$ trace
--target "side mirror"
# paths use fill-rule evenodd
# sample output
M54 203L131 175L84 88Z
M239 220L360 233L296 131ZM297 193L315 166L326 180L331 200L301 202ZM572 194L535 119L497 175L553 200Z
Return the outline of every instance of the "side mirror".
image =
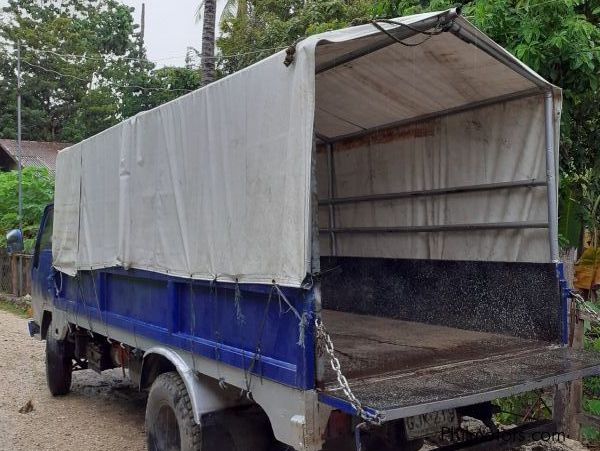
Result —
M7 233L6 237L7 245L7 249L8 253L22 252L24 249L23 235L20 229L13 229Z

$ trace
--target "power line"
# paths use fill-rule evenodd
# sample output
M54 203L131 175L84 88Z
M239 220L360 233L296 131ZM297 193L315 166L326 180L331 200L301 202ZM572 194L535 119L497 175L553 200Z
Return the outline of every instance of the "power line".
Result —
M145 87L137 85L122 85L112 84L108 87L124 89L135 89L156 91L171 92L184 92L188 93L193 91L193 90L181 88L167 88L149 87ZM22 61L23 63L35 68L42 70L46 72L55 74L59 76L64 77L70 78L87 83L90 83L90 80L75 76L76 75L66 74L23 60Z
M38 49L31 47L26 46L27 49L33 52L49 54L65 59L66 58L75 58L106 62L107 60L111 60L110 56L108 55L101 57L97 57L88 55L78 54L63 54L49 50ZM146 58L136 58L121 56L115 56L113 61L118 61L120 60L125 61L148 62L152 62ZM157 62L176 59L183 58L187 57L189 55L180 55L178 56L172 56L159 59L154 61Z
M106 62L111 60L108 55L99 57L81 54L65 54L49 50L39 49L23 45L23 47L33 52L49 54L62 58L75 58ZM223 59L239 57L271 51L276 51L285 49L289 46L284 46L280 47L276 47L266 48L226 55L219 55L203 57L202 55L192 55L192 57L197 58ZM136 58L121 56L115 56L113 60L117 61L121 60L126 61L149 62L157 62L182 58L190 58L189 54L184 55L172 56L158 59L151 61L146 58Z
M123 85L111 84L110 87L122 89L136 89L149 91L176 92L188 93L194 90L180 88L169 88L147 87L136 85ZM103 58L84 55L70 54L63 54L48 50L36 49L31 47L20 45L31 51L46 54L50 54L62 58L69 63L65 58L69 57L87 59L101 61L107 64L107 61ZM22 63L34 68L63 77L65 77L91 84L91 80L70 74L66 74L22 59ZM286 49L288 47L274 47L229 55L219 55L212 58L229 58L255 54L269 51ZM138 58L118 57L123 60L140 61L147 61L149 60ZM106 64L101 70L108 67ZM3 42L0 46L8 44Z

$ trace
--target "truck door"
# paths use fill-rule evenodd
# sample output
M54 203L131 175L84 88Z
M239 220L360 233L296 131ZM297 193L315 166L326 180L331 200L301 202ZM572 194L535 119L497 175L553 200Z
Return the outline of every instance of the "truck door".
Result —
M54 291L54 271L52 267L52 241L53 219L53 205L49 205L45 209L36 241L32 265L32 302L34 311L39 312L42 310L42 305L52 302Z

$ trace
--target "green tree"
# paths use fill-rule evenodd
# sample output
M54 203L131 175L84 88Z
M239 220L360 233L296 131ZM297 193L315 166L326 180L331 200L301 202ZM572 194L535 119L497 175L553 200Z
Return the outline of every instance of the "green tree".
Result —
M141 37L132 16L132 9L115 0L9 0L0 23L0 39L7 44L0 46L0 137L16 138L16 50L13 46L20 41L22 58L23 139L76 142L99 132L130 116L186 93L198 86L193 75L155 70L154 64L148 61Z
M218 40L218 45L222 54L235 56L220 58L220 68L224 74L235 72L293 43L299 39L317 33L345 27L350 25L364 22L372 16L372 2L367 0L318 0L262 0L251 2L247 16L225 18L221 24L222 35Z
M125 62L107 63L108 59L129 56L134 26L129 8L113 0L67 0L62 2L29 0L9 0L8 6L3 9L3 20L0 26L0 35L4 41L14 45L21 43L23 82L23 136L27 139L76 141L96 132L99 124L112 125L117 119L114 114L114 105L118 103L118 93L105 87L103 82L105 74L118 64L125 70ZM0 110L3 116L8 116L2 131L3 136L14 138L15 132L14 128L16 87L16 49L5 48L2 53L1 79L3 95L0 101ZM94 106L94 112L83 112L82 109L90 105ZM85 58L62 56L72 54L85 56Z
M235 18L242 20L244 20L248 17L249 8L251 8L251 3L247 0L227 0L220 18L220 22L223 23L228 20L231 20Z
M54 190L54 177L47 169L43 168L28 167L23 169L22 177L23 201L23 228L26 250L32 250L43 211L46 205L52 202ZM5 236L8 231L18 227L19 223L18 210L18 171L0 172L0 229L1 245L5 247Z
M196 70L185 67L165 67L153 70L150 74L147 91L143 97L139 99L144 101L143 109L153 108L176 98L183 94L193 91L201 87L201 74Z

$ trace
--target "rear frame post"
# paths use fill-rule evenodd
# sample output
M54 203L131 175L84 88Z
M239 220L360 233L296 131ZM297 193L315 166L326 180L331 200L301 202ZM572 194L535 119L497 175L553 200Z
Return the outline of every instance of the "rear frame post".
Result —
M546 168L548 208L549 243L551 260L554 262L559 262L558 235L557 186L557 176L554 139L555 141L554 118L554 99L552 90L547 90L545 94L544 108L545 112L545 130L546 152Z
M333 203L335 196L335 191L334 187L335 179L333 151L333 143L327 143L327 156L328 178L328 196L332 201L328 207L329 213L330 246L330 256L336 256L337 252L335 229L336 228L335 213L335 207Z

